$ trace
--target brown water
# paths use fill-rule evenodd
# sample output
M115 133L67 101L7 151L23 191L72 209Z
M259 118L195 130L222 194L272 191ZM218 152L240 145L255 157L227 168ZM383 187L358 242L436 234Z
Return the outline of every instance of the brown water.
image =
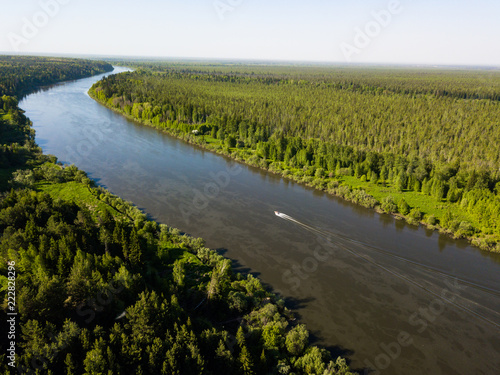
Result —
M85 92L102 75L54 86L26 97L21 103L37 132L37 141L46 153L54 154L63 162L74 163L102 186L137 205L156 220L206 240L208 245L232 259L236 268L258 274L261 280L282 294L312 332L314 341L350 359L352 367L361 371L370 367L386 374L497 374L500 364L500 255L480 251L463 241L457 241L354 205L254 168L248 167L190 145L150 128L138 125L95 103ZM286 213L298 222L277 217L274 210Z

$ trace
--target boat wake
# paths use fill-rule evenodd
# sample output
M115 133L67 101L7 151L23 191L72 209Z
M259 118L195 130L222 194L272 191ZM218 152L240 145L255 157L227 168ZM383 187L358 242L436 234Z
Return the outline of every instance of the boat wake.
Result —
M286 214L275 211L275 215L283 219L298 225L311 233L315 234L324 240L329 245L343 250L358 258L359 258L405 281L434 296L447 302L463 311L467 312L492 325L500 330L500 324L475 311L470 308L455 301L455 297L451 298L443 297L442 293L434 291L427 286L416 281L415 279L387 267L387 266L376 261L369 256L363 254L354 248L358 247L362 250L372 251L395 260L400 261L429 273L440 276L486 293L491 296L500 297L500 291L460 278L435 268L416 261L399 256L388 251L360 241L355 240L342 234L315 227L302 222ZM500 321L500 314L486 307L483 307L495 316L496 320ZM473 305L477 305L475 302L467 301Z

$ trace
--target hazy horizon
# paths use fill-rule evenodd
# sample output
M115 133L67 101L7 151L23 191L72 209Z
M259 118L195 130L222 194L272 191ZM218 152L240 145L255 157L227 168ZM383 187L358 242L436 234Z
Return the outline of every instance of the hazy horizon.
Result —
M85 59L100 59L113 63L113 60L164 61L195 63L234 63L264 65L288 65L319 66L366 67L385 67L416 68L420 67L427 68L460 69L500 70L500 64L496 65L480 64L443 64L421 63L394 63L372 62L337 62L306 60L263 59L253 58L231 58L166 56L123 55L109 55L68 53L34 52L12 52L0 51L0 55L13 56L29 56L52 57L80 58Z
M0 50L2 54L69 55L162 59L252 61L339 64L437 66L500 67L500 49L496 47L500 28L497 17L500 12L500 3L489 0L479 0L474 4L464 1L441 0L438 4L429 0L364 0L354 3L313 0L307 3L294 0L269 4L259 0L195 0L191 2L146 0L140 3L128 0L101 4L95 0L89 0L84 3L73 0L31 0L8 4L3 0L4 10L0 16Z

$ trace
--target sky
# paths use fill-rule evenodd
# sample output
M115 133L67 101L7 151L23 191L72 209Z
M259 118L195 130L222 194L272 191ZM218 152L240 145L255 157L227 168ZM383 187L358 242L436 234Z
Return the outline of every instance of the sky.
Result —
M288 0L98 0L0 0L0 53L117 55L147 57L274 60L310 61L344 63L421 64L432 65L477 65L500 66L500 0L494 0Z

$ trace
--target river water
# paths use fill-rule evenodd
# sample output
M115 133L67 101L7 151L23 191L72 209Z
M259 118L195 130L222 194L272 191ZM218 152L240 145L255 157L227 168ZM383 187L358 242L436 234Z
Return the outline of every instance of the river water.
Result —
M259 170L192 146L154 129L136 124L96 103L87 94L88 88L103 75L52 86L27 96L20 104L34 124L37 142L45 152L56 155L60 161L75 164L101 185L142 209L154 219L206 240L208 245L232 260L236 269L258 275L263 282L281 294L311 331L314 342L348 358L353 368L359 371L370 368L385 374L496 374L500 366L500 255L480 251L463 241L456 241L434 232L404 223ZM275 210L290 216L294 220L274 215Z

